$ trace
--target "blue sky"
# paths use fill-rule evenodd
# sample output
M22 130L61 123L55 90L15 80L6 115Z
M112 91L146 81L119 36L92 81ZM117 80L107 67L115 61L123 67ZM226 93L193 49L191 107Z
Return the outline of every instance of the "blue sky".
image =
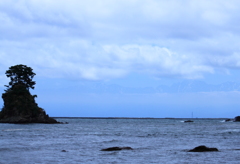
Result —
M44 108L50 116L109 117L191 117L192 111L195 117L234 117L239 114L240 98L240 71L240 48L239 44L240 38L240 1L236 0L200 0L121 0L84 1L80 0L0 0L0 83L2 91L9 80L5 77L5 72L11 65L22 64L32 67L36 75L36 89L31 92L39 96L36 100L40 107Z

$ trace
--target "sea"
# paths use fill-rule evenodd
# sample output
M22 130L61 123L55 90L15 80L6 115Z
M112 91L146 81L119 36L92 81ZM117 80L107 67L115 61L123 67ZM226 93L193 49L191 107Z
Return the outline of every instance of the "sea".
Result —
M56 118L56 120L67 124L0 124L0 164L82 164L109 164L149 164L153 163L168 164L194 164L240 164L240 122L225 122L224 119L191 119L195 122L184 123L188 119L172 118ZM214 152L189 152L187 151L201 145L217 148L220 151ZM109 151L101 151L101 149L110 147L131 147L133 150Z

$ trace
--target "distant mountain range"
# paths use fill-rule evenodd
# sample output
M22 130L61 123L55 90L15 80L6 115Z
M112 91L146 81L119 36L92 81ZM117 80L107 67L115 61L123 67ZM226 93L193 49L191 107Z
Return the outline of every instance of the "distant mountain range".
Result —
M124 87L119 85L113 84L108 84L100 82L84 82L80 84L77 85L75 89L79 92L84 93L121 93L138 94L159 93L176 93L207 92L225 92L236 91L240 91L240 83L236 82L226 82L218 85L208 84L202 81L197 81L194 80L190 81L184 81L179 83L175 83L169 86L165 85L160 85L157 87Z

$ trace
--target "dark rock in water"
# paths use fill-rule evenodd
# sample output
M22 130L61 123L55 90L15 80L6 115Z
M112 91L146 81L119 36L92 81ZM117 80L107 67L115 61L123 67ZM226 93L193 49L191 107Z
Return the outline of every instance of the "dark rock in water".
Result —
M119 147L111 147L109 148L101 149L101 151L116 151L123 150Z
M218 151L218 149L216 148L210 148L203 145L201 146L195 147L195 148L188 151L189 152L201 152L214 151Z
M134 150L130 147L108 147L110 148L101 149L101 151L114 151L127 150Z
M233 121L232 120L232 119L226 119L225 122Z
M66 150L62 150L61 152L68 152Z
M195 122L191 120L187 120L183 122L186 122L184 123L191 122Z
M235 123L236 122L240 122L240 116L238 116L234 118Z

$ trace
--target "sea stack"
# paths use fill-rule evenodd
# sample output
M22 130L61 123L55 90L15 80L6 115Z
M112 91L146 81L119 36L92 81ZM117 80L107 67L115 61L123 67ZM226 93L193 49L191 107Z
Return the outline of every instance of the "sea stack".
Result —
M38 105L35 101L36 96L38 95L31 95L30 90L29 92L30 88L34 90L35 81L31 81L36 74L32 72L32 68L28 67L25 65L19 64L21 65L16 65L9 68L10 69L6 71L6 76L10 78L11 80L9 83L9 85L5 85L7 88L3 94L2 93L3 102L4 100L4 105L0 113L0 123L59 123L54 119L49 117L46 113L42 108L38 107Z

